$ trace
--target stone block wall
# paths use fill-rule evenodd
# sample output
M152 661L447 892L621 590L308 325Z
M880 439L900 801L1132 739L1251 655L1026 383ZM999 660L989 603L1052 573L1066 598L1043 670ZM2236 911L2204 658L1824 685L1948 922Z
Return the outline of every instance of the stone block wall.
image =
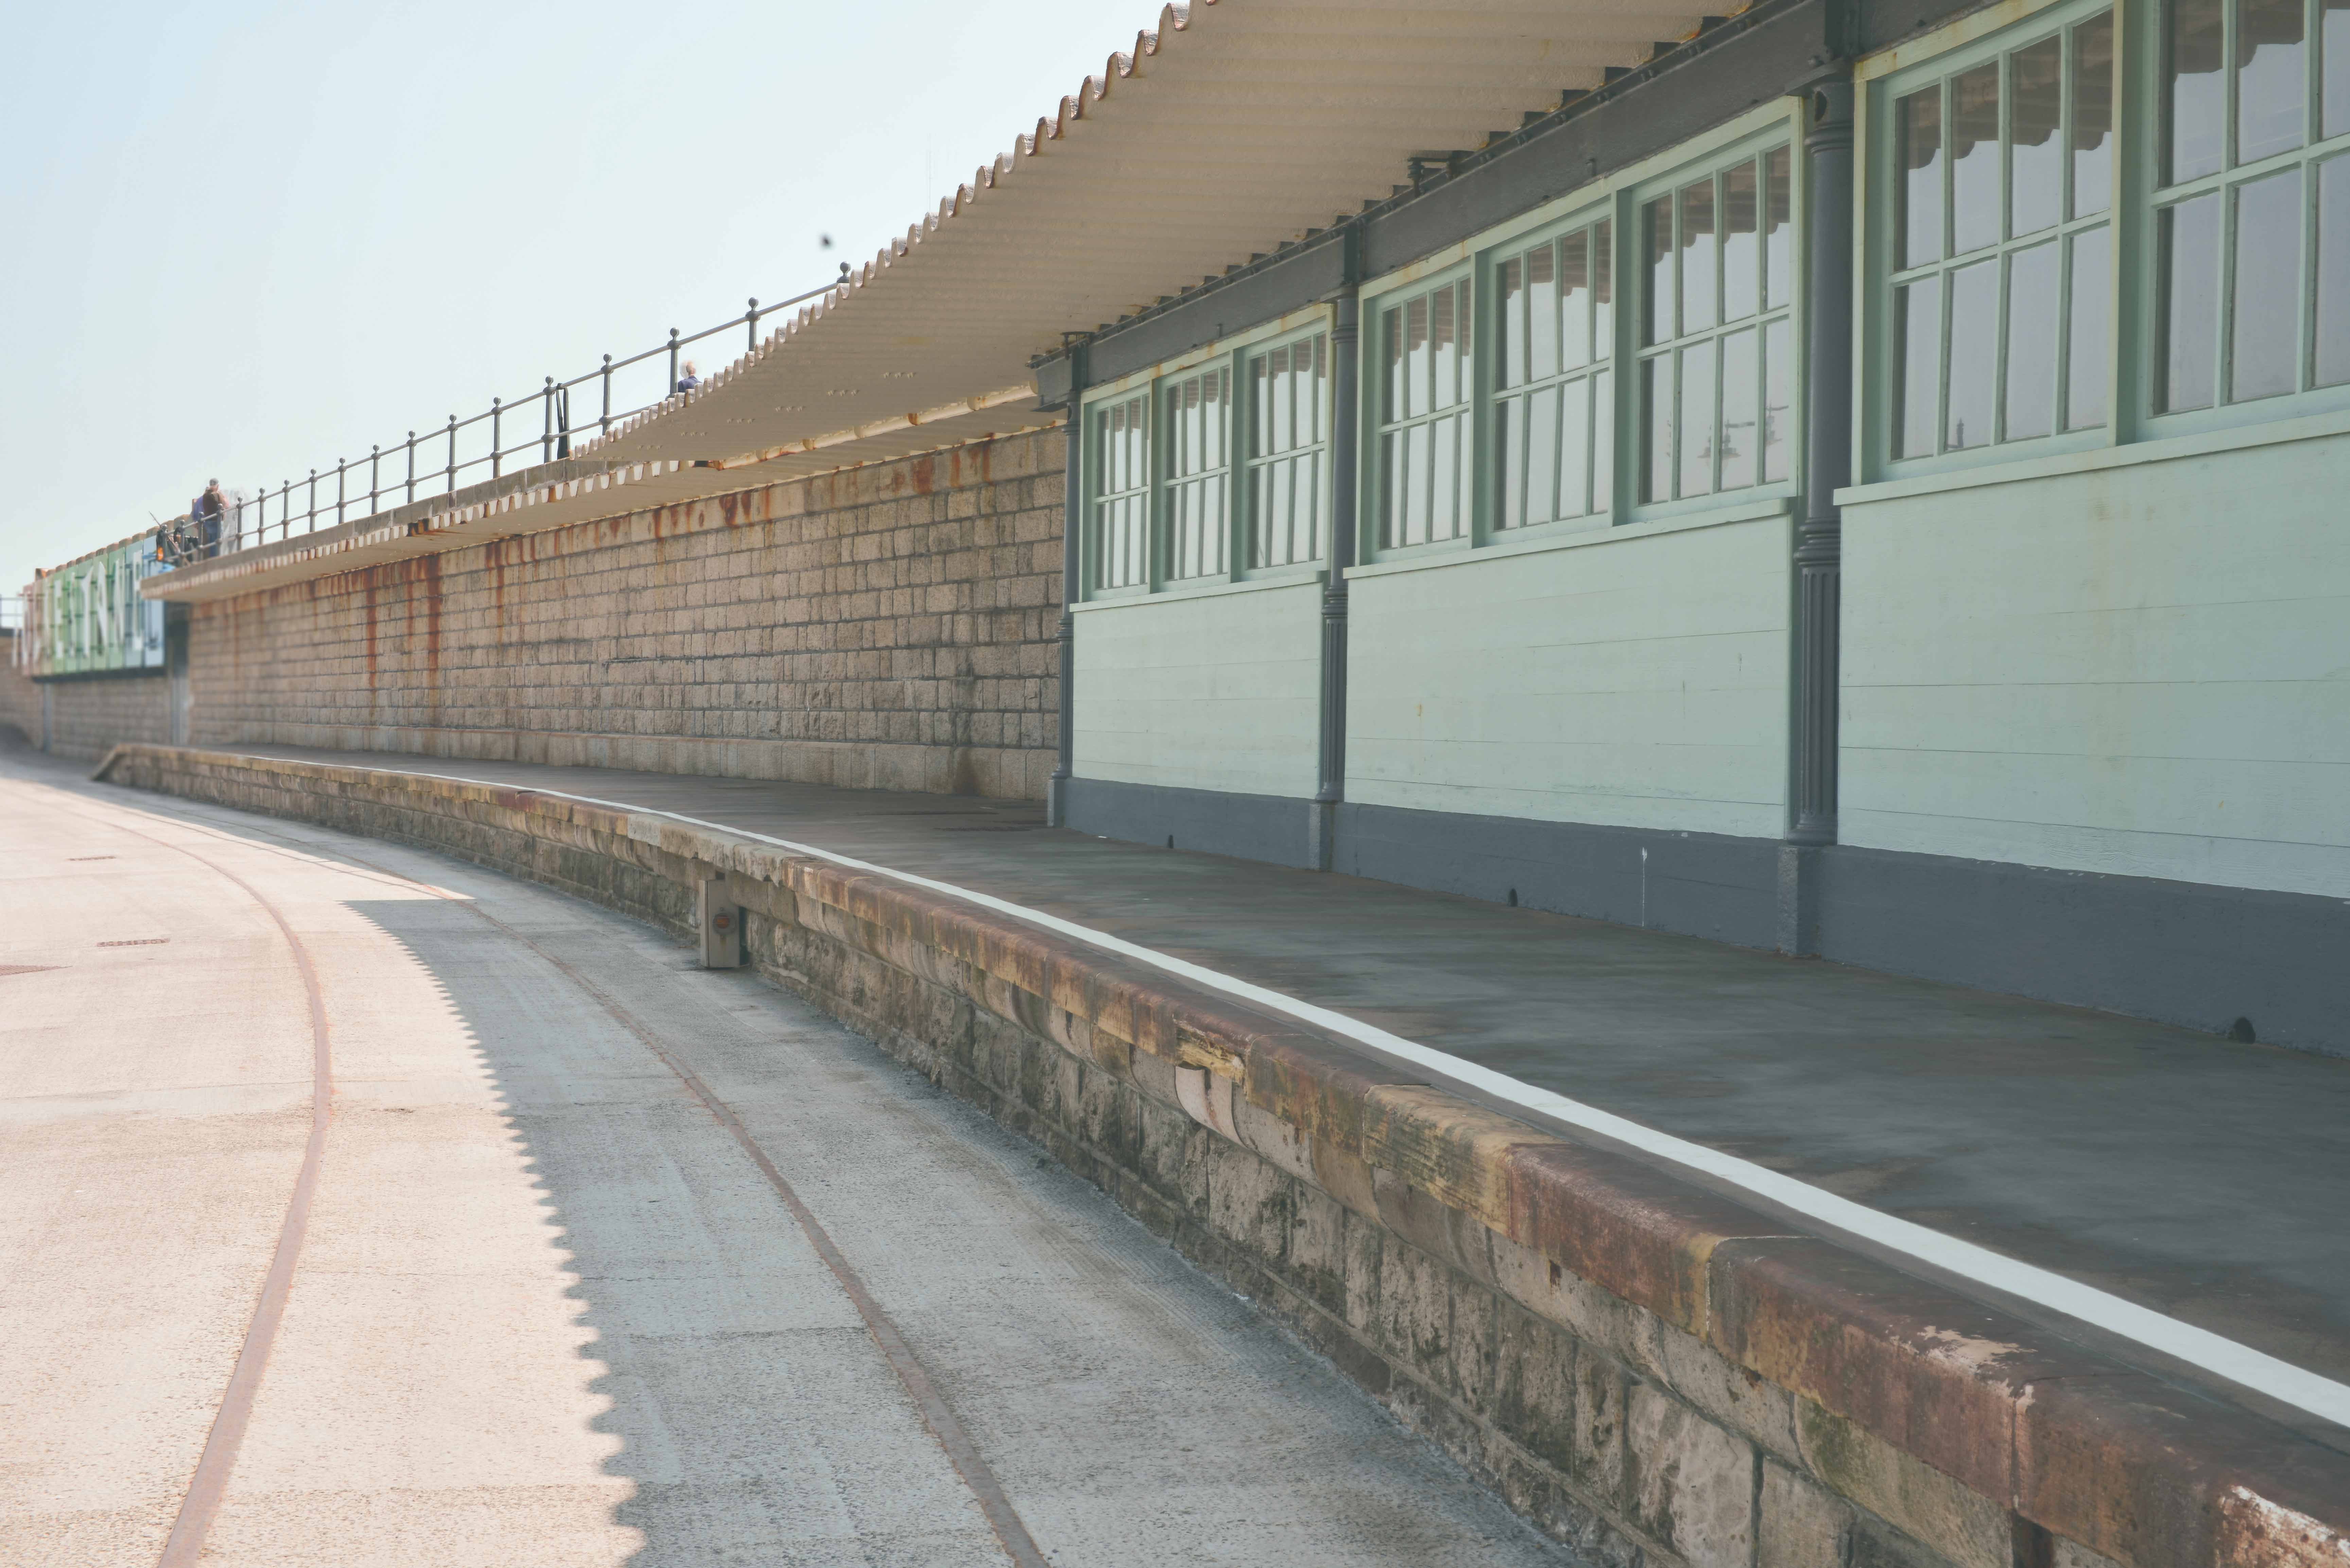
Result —
M752 777L1015 798L1042 797L1055 759L1064 434L1050 429L425 556L192 607L191 739L200 743L266 742Z
M170 678L161 670L132 674L54 678L36 682L28 722L19 721L33 745L44 744L43 700L47 700L46 748L53 756L95 762L114 745L129 742L168 743L172 738Z
M0 730L13 727L32 743L38 744L41 732L41 689L16 661L16 636L13 628L0 629Z
M2320 1568L2350 1541L2350 1457L2304 1434L2138 1372L2050 1331L1868 1260L1638 1161L1471 1106L1303 1024L954 898L653 813L396 773L129 747L106 770L119 781L422 844L552 885L691 935L701 879L722 875L760 971L823 1005L1098 1185L1145 1224L1293 1329L1400 1417L1434 1438L1588 1563L1637 1568Z

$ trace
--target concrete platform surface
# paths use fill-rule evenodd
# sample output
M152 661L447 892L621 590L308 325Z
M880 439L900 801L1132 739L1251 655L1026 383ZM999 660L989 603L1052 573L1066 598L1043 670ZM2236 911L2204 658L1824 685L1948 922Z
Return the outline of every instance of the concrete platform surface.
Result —
M331 1101L308 1217L255 1395L202 1545L206 1564L960 1564L1007 1560L975 1486L768 1175L661 1053L696 1075L812 1213L1051 1563L1530 1564L1569 1560L1357 1390L1076 1179L806 1005L740 972L703 972L667 937L614 914L426 852L181 801L128 796L25 756L0 759L0 1155L11 1199L0 1215L0 1561L72 1567L157 1563L213 1442L307 1161L316 1037L298 950L315 973L332 1057Z
M2110 1015L1388 885L1049 830L1035 805L746 780L270 746L238 746L238 753L410 771L569 793L796 840L1020 902L1326 1007L1663 1131L1732 1153L1887 1212L2075 1279L2339 1381L2350 1375L2350 1063ZM2194 1375L2116 1341L2105 1348L2170 1376Z

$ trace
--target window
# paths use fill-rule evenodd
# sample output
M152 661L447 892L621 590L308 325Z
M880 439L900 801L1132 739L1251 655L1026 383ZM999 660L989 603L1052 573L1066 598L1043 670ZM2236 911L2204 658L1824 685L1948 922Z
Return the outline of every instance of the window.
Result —
M1473 497L1470 415L1473 391L1471 365L1469 280L1459 277L1388 305L1382 312L1378 443L1379 542L1388 549L1467 536Z
M1495 527L1507 529L1610 511L1613 501L1613 223L1605 218L1506 256L1494 270L1498 356L1493 454Z
M1104 588L1127 588L1149 586L1149 494L1148 439L1149 395L1147 390L1092 409L1092 437L1094 587Z
M2157 296L2151 370L2153 411L2158 415L2245 403L2350 381L2350 0L2169 0L2162 15L2154 236Z
M1166 384L1162 393L1166 420L1164 448L1167 454L1166 501L1170 549L1167 576L1175 580L1224 574L1227 570L1227 500L1231 480L1229 452L1230 365L1219 365Z
M1086 404L1087 591L1118 593L1227 581L1257 569L1310 567L1324 557L1330 516L1331 352L1327 330L1317 327L1211 352L1107 389Z
M1642 313L1638 367L1641 445L1640 499L1648 504L1690 498L1785 481L1791 472L1790 434L1795 348L1791 320L1794 288L1791 151L1783 146L1749 156L1642 202L1639 208Z
M1247 357L1250 432L1246 489L1250 546L1248 564L1253 568L1302 565L1322 558L1329 511L1327 456L1330 430L1328 337L1320 333Z
M1890 215L1891 457L1914 459L2093 429L2106 423L2114 145L2114 23L2105 10L1902 91L1892 100Z

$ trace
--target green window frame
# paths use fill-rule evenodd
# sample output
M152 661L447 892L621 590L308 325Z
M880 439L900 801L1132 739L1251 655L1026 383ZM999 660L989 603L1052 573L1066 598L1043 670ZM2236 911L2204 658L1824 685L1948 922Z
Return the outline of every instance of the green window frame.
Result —
M2150 177L2151 329L2147 358L2148 414L2158 426L2199 412L2266 415L2247 406L2282 399L2307 407L2307 395L2350 386L2350 0L2164 0L2157 14L2151 98L2156 124L2146 160Z
M1088 430L1085 455L1092 483L1087 545L1090 558L1089 587L1097 591L1130 591L1151 587L1150 389L1147 387L1087 407Z
M1568 228L1529 245L1513 242L1492 266L1494 371L1492 454L1493 524L1496 532L1614 513L1615 499L1615 227L1612 212L1603 207Z
M1333 414L1329 334L1320 328L1244 355L1243 384L1249 413L1250 437L1244 457L1247 566L1259 571L1308 565L1325 559L1330 523L1330 441Z
M1474 301L1470 273L1466 267L1381 301L1373 341L1378 356L1366 379L1375 401L1373 514L1378 548L1389 551L1467 538L1471 534L1476 499L1473 411L1479 400L1474 350Z
M1167 548L1164 576L1170 582L1229 575L1232 366L1220 361L1159 383L1165 469L1162 495Z
M1881 99L1881 251L1889 260L1881 302L1888 348L1883 456L1892 463L2033 442L2079 444L2108 424L2113 212L2116 178L2115 17L2109 5L2066 6L2003 32L1993 41L1902 75Z
M1111 598L1266 576L1285 579L1312 575L1326 557L1330 514L1331 350L1327 315L1317 311L1310 325L1263 332L1128 377L1083 401L1085 530L1080 538L1083 592L1086 598Z
M1790 483L1794 471L1795 393L1800 349L1795 332L1799 270L1794 155L1791 139L1779 135L1648 183L1635 192L1639 320L1635 354L1638 504L1649 506L1756 493Z

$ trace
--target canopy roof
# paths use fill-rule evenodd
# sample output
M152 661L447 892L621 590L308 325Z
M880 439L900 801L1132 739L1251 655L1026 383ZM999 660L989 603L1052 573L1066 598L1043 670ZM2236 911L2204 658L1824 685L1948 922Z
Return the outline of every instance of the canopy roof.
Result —
M1693 34L1701 15L1675 0L1201 0L1175 7L932 213L733 365L577 449L559 481L513 485L493 513L444 508L397 530L355 524L339 548L321 539L230 575L234 558L184 568L151 583L156 597L209 597L355 566L376 554L413 554L672 501L925 451L1058 420L1040 409L1030 362L1080 332L1132 314L1389 196L1413 159L1472 149L1648 56L1657 41ZM607 483L579 483L582 462L615 468Z

